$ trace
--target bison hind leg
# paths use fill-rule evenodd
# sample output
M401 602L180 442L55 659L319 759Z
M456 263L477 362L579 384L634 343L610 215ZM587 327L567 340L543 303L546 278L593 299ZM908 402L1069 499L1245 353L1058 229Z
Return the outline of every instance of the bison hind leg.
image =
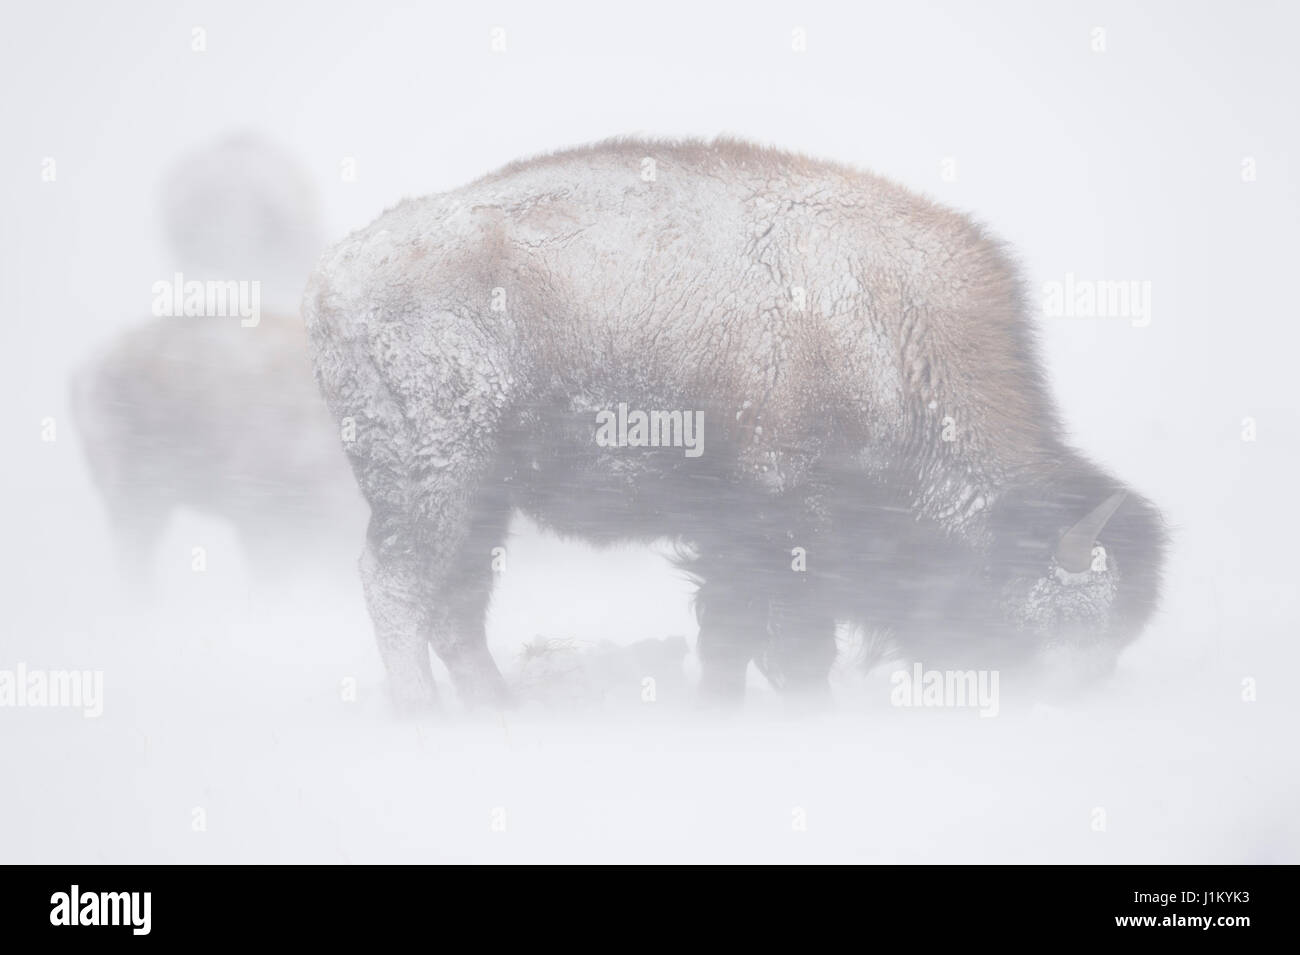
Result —
M438 708L438 696L429 658L425 563L417 553L397 553L378 536L376 522L372 519L360 565L362 583L368 609L374 625L378 647L387 674L389 691L394 706L402 715L415 715Z
M429 641L447 668L459 696L469 705L482 704L498 708L509 705L511 699L505 682L488 649L486 629L487 611L506 542L512 508L501 482L494 481L481 489L471 508L468 531L457 548L446 572L440 576L431 593L433 614Z
M372 516L361 566L363 585L395 705L402 712L418 712L438 707L438 696L428 653L431 646L445 665L459 696L467 706L484 705L499 707L509 704L508 688L486 646L486 612L495 580L495 549L504 545L512 509L499 485L493 485L472 496L473 505L459 512L465 519L455 527L445 522L438 526Z

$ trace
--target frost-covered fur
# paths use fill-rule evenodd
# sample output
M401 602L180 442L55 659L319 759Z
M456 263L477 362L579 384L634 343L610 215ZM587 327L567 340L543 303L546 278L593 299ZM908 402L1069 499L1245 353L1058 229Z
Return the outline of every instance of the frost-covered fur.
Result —
M682 541L697 579L704 689L720 699L740 696L746 664L754 658L779 688L820 693L834 654L833 621L870 619L911 652L989 661L1030 658L1050 642L1100 640L1117 648L1137 633L1154 604L1161 538L1156 512L1133 494L1106 529L1114 596L1103 602L1043 590L1058 536L1119 485L1065 447L1040 371L1014 268L999 245L968 220L868 173L723 139L709 143L614 141L516 163L454 192L403 202L325 254L303 300L321 384L335 416L356 418L358 439L347 449L372 513L362 577L388 671L403 701L432 699L426 640L440 653L463 694L500 700L505 691L483 639L492 547L500 546L513 508L557 530L595 542L672 537ZM596 443L596 413L625 403L631 408L697 411L704 417L704 454L694 459L677 448L602 447Z

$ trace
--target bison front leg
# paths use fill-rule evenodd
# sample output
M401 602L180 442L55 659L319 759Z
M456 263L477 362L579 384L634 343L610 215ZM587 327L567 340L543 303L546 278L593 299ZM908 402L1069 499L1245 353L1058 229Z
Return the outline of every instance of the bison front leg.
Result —
M795 706L819 708L829 703L829 674L836 655L834 622L822 583L787 566L783 547L775 547L764 528L732 528L727 546L704 548L704 553L691 566L691 573L701 581L695 604L699 624L698 653L702 667L701 695L707 703L734 704L743 699L747 666L752 659L773 687Z
M836 654L834 619L807 593L777 593L768 598L767 636L755 658L758 668L777 691L781 693L790 707L797 710L822 710L831 703L829 676Z
M766 629L766 603L760 588L704 580L696 596L695 606L699 627L697 651L701 666L700 697L703 704L721 707L736 707L744 701L747 666L760 646Z
M166 528L168 517L167 506L153 507L147 503L131 504L118 503L110 506L112 530L120 577L128 596L138 602L149 601L156 593L156 583L154 577L154 555L159 539Z

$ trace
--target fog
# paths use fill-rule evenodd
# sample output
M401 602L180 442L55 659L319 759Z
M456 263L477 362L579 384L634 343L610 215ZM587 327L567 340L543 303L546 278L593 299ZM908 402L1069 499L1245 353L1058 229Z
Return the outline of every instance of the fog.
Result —
M1077 4L1051 11L1032 4L656 4L623 14L603 5L469 5L141 3L115 9L83 2L6 9L0 223L6 436L0 669L102 672L102 709L0 706L0 862L60 862L1298 862L1297 672L1294 492L1298 431L1292 274L1300 242L1300 132L1292 116L1300 69L1289 47L1300 18L1290 5ZM744 710L724 717L697 707L691 583L670 564L668 544L594 549L514 519L488 620L489 647L519 699L506 713L464 709L435 663L445 712L404 718L393 711L356 571L367 514L312 391L293 316L315 254L404 198L453 189L516 158L621 134L670 137L732 135L862 167L976 217L1013 249L1031 291L1078 280L1149 282L1149 309L1121 319L1054 316L1031 294L1048 377L1073 443L1158 504L1172 531L1160 611L1109 679L1074 697L1043 699L1004 687L999 711L896 706L889 661L867 673L852 664L857 635L844 632L831 712L794 715L752 667ZM203 485L203 496L164 510L148 540L126 541L92 475L90 448L129 449L147 416L153 443L116 461L168 461L121 486ZM260 277L260 319L155 317L156 283ZM78 409L77 375L134 335L141 364ZM277 448L208 472L209 449ZM232 487L264 508L229 505Z

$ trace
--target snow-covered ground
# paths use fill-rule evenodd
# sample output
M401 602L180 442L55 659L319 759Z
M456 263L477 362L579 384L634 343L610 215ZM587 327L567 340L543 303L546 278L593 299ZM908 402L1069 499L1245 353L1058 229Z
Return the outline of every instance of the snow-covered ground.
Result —
M71 710L0 708L0 862L467 861L1300 862L1300 716L1295 481L1299 461L1293 266L1300 248L1300 136L1287 103L1300 74L1288 46L1297 14L1272 4L1217 18L1173 3L1044 11L1029 3L891 11L751 4L727 13L661 4L631 26L592 6L562 14L506 4L492 22L468 11L347 8L328 18L237 3L213 8L156 3L115 11L84 3L74 18L33 7L3 14L25 42L0 68L8 90L0 115L15 147L0 154L4 444L1 666L103 671L104 713L93 720ZM1075 275L1152 281L1152 323L1042 319L1044 353L1075 441L1162 506L1175 533L1162 612L1109 683L1078 699L1037 704L1004 687L1000 714L892 707L888 666L870 675L838 674L835 713L792 718L756 675L744 713L724 718L694 708L690 590L650 548L595 552L516 523L489 626L494 654L524 693L521 707L505 715L462 712L450 695L445 717L400 721L387 708L380 665L352 567L306 560L290 582L254 578L228 525L190 512L173 521L156 555L160 598L144 607L122 594L101 507L90 486L66 406L67 372L99 343L148 314L151 283L172 273L150 209L166 163L228 129L256 126L297 149L317 178L333 235L363 224L402 195L450 188L515 156L618 133L739 134L870 167L984 218L1018 250L1032 286ZM491 28L507 28L508 52L491 53ZM790 52L791 29L805 26L808 53ZM207 571L191 571L191 547L207 548ZM656 701L643 702L645 668L654 668ZM57 159L57 181L41 182L43 158ZM191 50L194 26L206 29L207 52ZM359 515L342 514L339 533L354 533ZM339 176L346 158L356 159L356 181ZM1100 25L1107 50L1088 47ZM541 659L526 646L553 640Z
M837 683L837 713L790 718L756 678L745 713L728 719L697 711L685 691L691 661L655 665L656 702L642 701L642 667L605 667L590 678L552 673L552 694L527 693L519 710L503 715L463 712L453 703L445 717L402 721L391 715L360 599L346 584L266 608L239 573L190 573L186 531L207 528L197 517L181 525L164 546L182 558L166 604L145 615L121 611L119 598L97 578L106 566L94 542L66 544L83 570L61 587L47 589L37 613L6 642L6 661L100 669L105 673L104 713L95 720L69 710L2 711L5 773L0 839L6 861L165 861L696 860L1280 862L1297 860L1296 702L1286 683L1297 662L1294 646L1280 653L1293 594L1225 591L1219 599L1244 611L1227 619L1177 612L1197 584L1174 589L1165 618L1127 658L1116 680L1084 699L1056 707L1016 700L1004 687L1001 713L986 720L973 711L891 707L888 671ZM654 639L671 631L693 637L684 589L651 551L596 554L520 529L493 618L493 651L519 681L525 641L563 633L591 660L599 640ZM1240 680L1257 677L1258 701L1242 702Z

